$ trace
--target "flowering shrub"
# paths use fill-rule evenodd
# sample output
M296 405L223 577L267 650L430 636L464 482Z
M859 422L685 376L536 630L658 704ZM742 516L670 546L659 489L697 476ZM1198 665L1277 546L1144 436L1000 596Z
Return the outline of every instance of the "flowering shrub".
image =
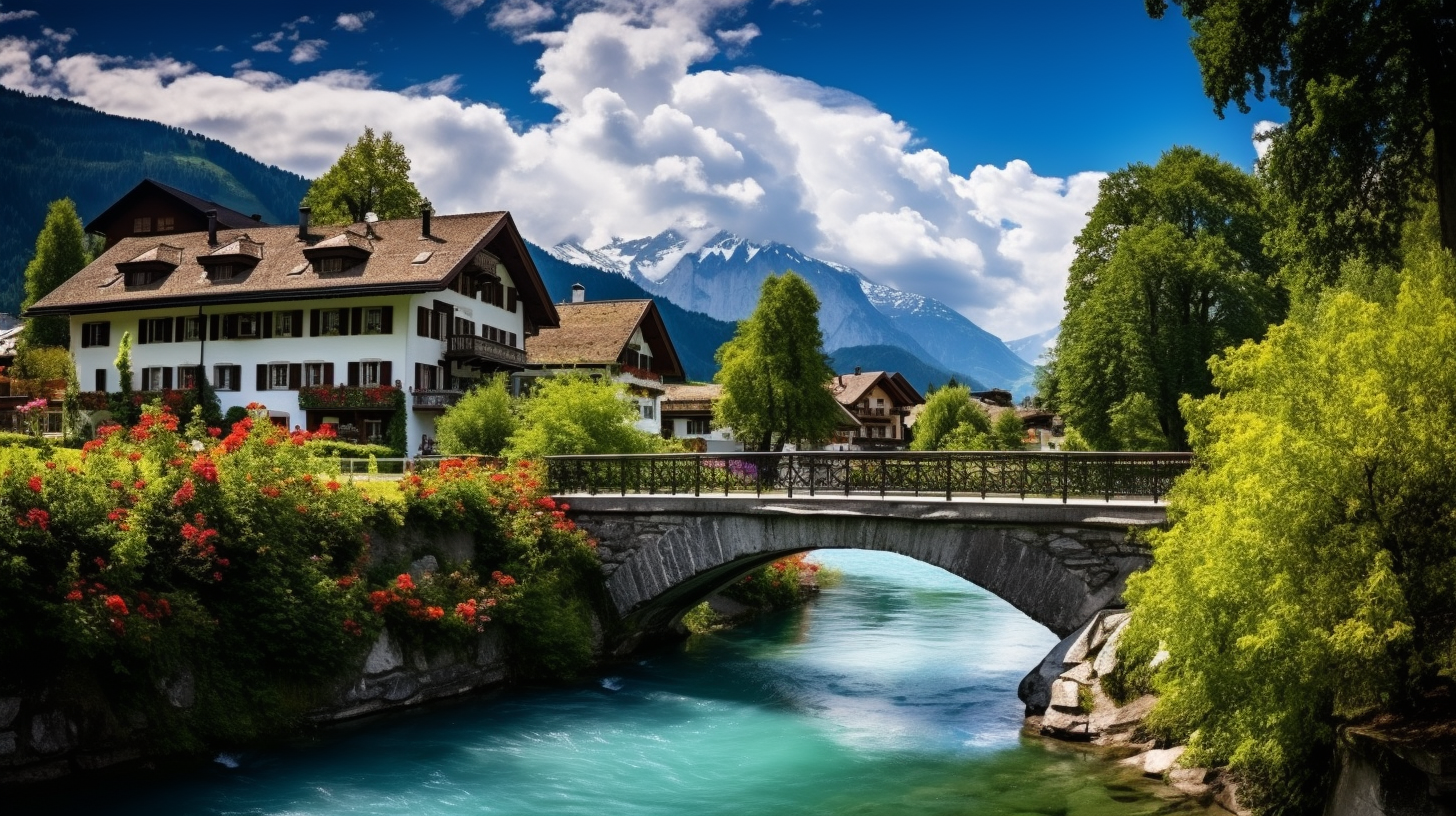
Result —
M344 386L306 386L299 389L298 397L300 408L307 409L348 408L402 409L404 405L404 396L401 389L391 386Z
M746 575L722 591L723 595L751 607L767 610L787 608L802 602L815 586L814 577L820 568L819 564L808 561L806 553L800 553L773 562Z

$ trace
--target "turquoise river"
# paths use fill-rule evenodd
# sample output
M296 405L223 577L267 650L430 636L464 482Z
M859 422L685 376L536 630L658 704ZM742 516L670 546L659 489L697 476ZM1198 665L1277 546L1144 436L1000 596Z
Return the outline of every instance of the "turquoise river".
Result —
M1023 735L1015 684L1057 640L1051 633L994 597L947 573L900 556L831 549L814 558L844 573L844 580L809 605L730 632L694 638L672 650L619 666L576 686L481 696L329 729L302 744L224 754L216 762L161 774L121 774L72 780L7 813L161 816L204 814L235 816L442 816L464 814L659 816L1032 814L1074 816L1203 812L1170 792L1090 752Z

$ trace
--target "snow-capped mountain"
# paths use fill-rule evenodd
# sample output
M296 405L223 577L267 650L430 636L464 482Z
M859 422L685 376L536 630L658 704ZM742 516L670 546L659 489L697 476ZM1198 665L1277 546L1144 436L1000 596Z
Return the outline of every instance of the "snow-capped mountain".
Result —
M1051 329L1011 341L1006 341L1006 346L1023 359L1035 366L1044 362L1043 355L1051 350L1055 345L1061 329L1060 324Z
M874 283L852 268L808 256L790 246L774 242L757 244L722 230L702 240L672 230L647 238L617 241L593 250L574 243L562 243L547 251L564 262L615 272L629 278L649 292L689 310L701 312L720 320L735 321L748 316L755 306L763 279L790 269L805 278L821 300L820 321L827 350L864 346L895 346L952 371L962 371L991 386L1026 392L1032 369L996 338L940 301Z

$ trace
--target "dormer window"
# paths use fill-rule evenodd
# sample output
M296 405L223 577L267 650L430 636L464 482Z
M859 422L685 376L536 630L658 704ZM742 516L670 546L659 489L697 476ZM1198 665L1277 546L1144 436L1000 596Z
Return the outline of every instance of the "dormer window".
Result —
M204 269L208 280L215 283L228 282L240 279L260 262L263 256L263 245L250 239L245 235L219 247L207 254L198 256L197 260Z
M117 270L122 273L125 287L147 286L163 280L180 265L182 257L180 248L164 244L160 244L128 261L116 264Z
M323 274L336 273L342 272L344 268L344 259L341 257L327 257L320 259L319 265L319 272Z
M372 254L373 246L368 237L346 230L340 234L324 240L304 249L303 254L313 266L317 273L322 275L344 273L367 261Z
M238 270L238 266L234 264L218 264L211 266L208 270L208 278L214 281L229 281L234 278Z

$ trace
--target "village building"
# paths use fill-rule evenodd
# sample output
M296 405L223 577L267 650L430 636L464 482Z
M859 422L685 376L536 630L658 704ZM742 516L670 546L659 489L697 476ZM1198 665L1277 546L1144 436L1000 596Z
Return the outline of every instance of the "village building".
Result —
M739 452L744 450L742 442L736 438L730 428L713 427L713 405L722 395L722 386L718 384L678 384L667 386L661 401L662 431L663 438L684 440L690 449L700 452L714 453Z
M126 238L136 236L148 238L203 231L209 228L209 213L215 213L216 228L224 230L244 230L268 225L259 214L247 215L151 179L144 179L84 227L87 233L103 236L107 250Z
M133 389L149 396L195 388L205 375L224 407L263 404L277 424L314 430L329 424L343 440L404 445L406 453L429 451L436 418L483 374L524 368L526 338L558 322L557 312L508 212L435 216L425 207L419 217L340 226L312 226L308 207L300 207L300 225L227 228L211 213L205 230L170 234L142 233L120 238L85 268L30 308L28 315L64 315L70 318L71 347L86 404L104 405L104 392L120 390L114 359L123 333L132 336Z
M543 329L526 341L526 367L514 375L517 393L529 392L535 379L572 369L593 377L603 377L624 384L638 411L637 429L654 434L662 433L661 400L668 383L682 381L685 372L657 307L652 299L634 299L586 301L584 286L574 284L571 302L556 304L559 325Z
M840 429L827 447L831 450L903 450L908 446L906 418L914 407L924 403L924 399L900 373L880 371L863 372L857 367L853 373L836 375L829 388L841 406L859 423L859 427Z

